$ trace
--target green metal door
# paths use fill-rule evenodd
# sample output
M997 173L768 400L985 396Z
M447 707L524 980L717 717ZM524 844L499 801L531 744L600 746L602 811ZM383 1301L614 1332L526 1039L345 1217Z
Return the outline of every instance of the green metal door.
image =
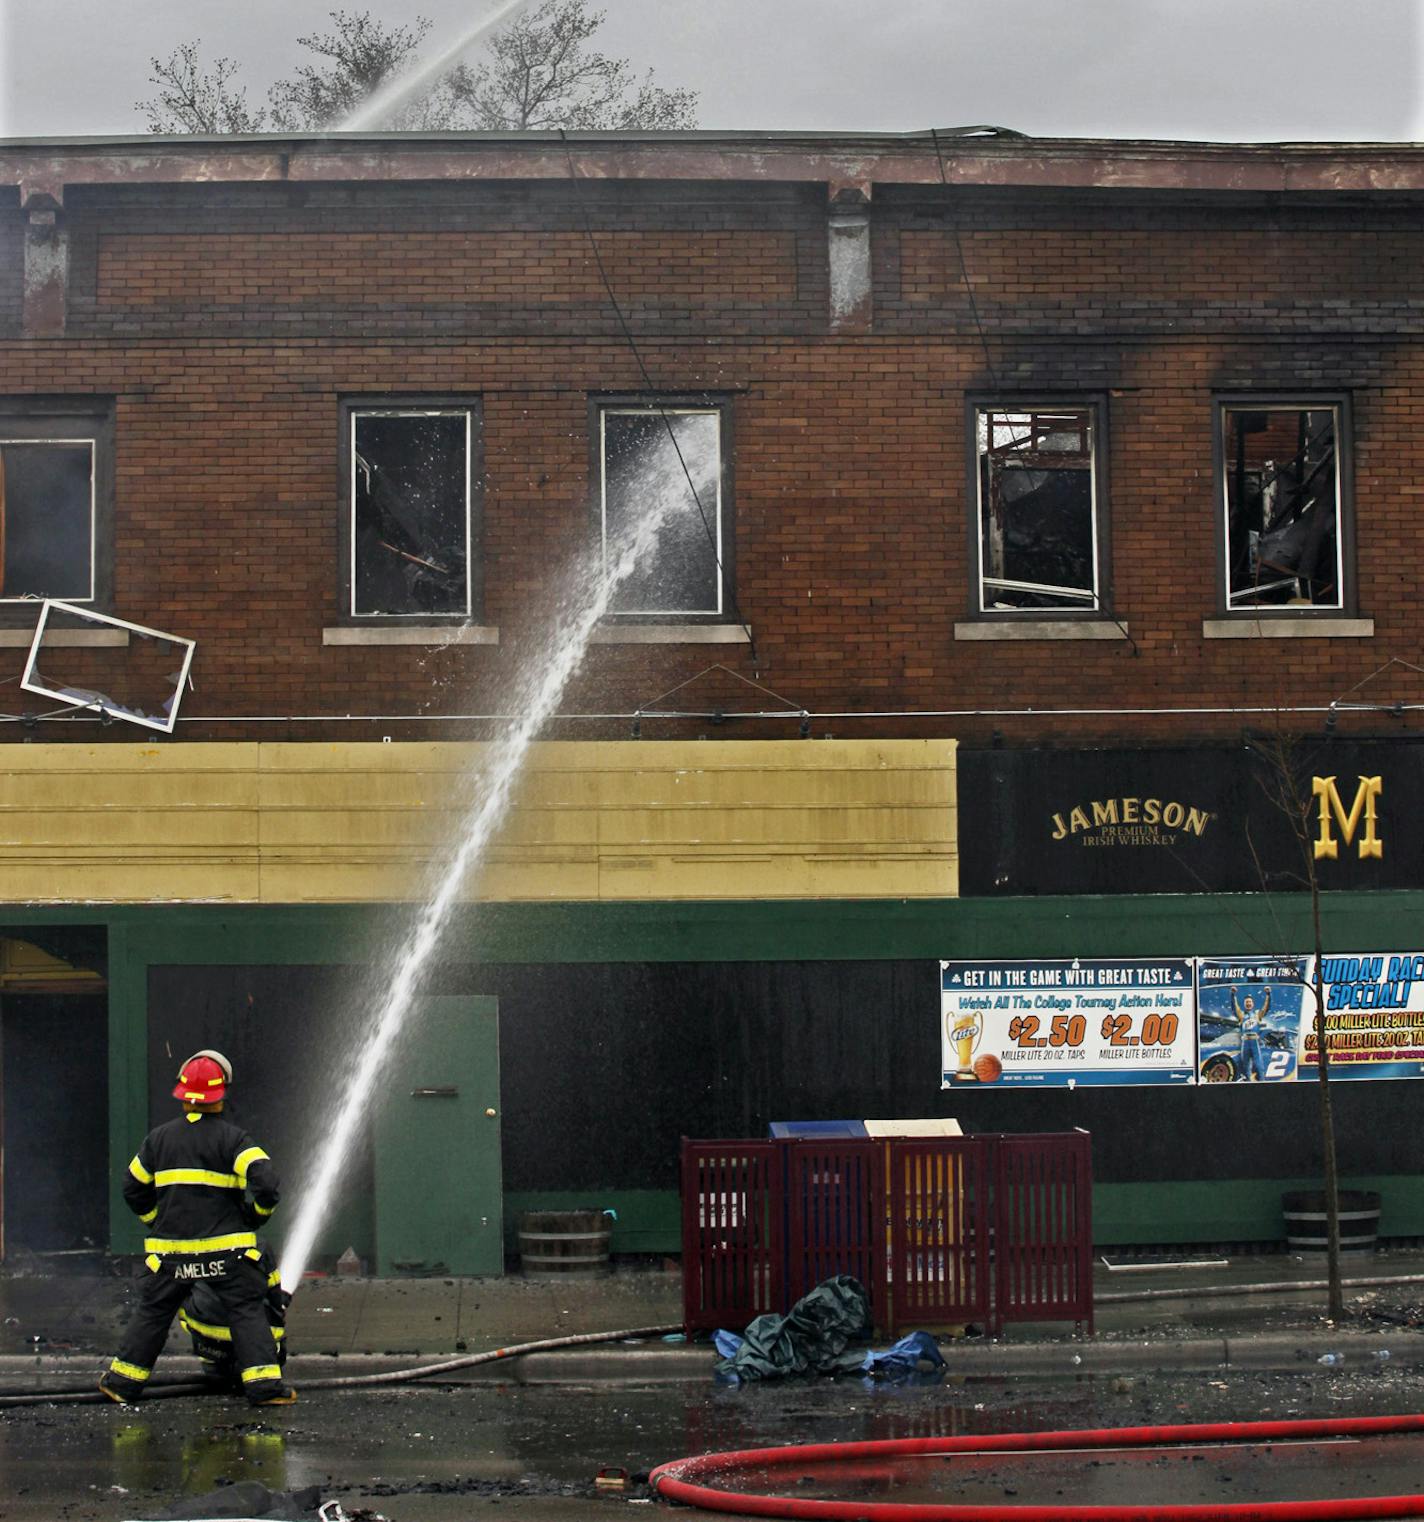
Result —
M375 1124L375 1185L377 1272L381 1275L409 1274L496 1275L503 1273L503 1242L497 999L490 997L430 997L412 1013L411 1035L392 1061L386 1097Z

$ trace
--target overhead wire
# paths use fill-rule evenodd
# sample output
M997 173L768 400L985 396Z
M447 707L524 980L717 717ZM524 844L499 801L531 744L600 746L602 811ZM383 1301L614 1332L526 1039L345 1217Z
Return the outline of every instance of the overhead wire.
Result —
M1261 715L1328 715L1331 711L1396 716L1424 710L1424 703L1335 703L1299 704L1139 706L959 708L955 709L827 710L782 709L723 713L726 718L896 719L1105 717L1140 717L1182 715L1248 716ZM192 716L189 724L346 723L439 723L462 722L514 723L523 716L517 713L412 713L276 714ZM627 721L640 717L712 717L708 712L665 714L646 709L560 713L549 722L600 722ZM59 722L104 722L100 717L75 714Z
M962 285L969 305L984 361L995 394L1001 393L1000 382L975 295L956 215L952 214L946 219L956 250ZM1116 626L1129 644L1133 656L1140 656L1140 650L1127 625L1097 597L1095 588L1095 599L1099 604L1095 611ZM930 137L934 148L940 181L948 199L951 189L948 181L943 150L938 130L930 128Z
M754 666L758 663L756 644L750 625L741 613L733 579L727 576L717 536L712 528L666 407L659 402L656 407L682 470L715 561L721 585L725 588L734 618L746 634ZM586 196L576 191L575 199L581 213L586 237L605 293L647 391L655 396L658 391L610 279L593 229ZM580 182L566 130L561 127L558 131L568 165L570 183L577 186Z

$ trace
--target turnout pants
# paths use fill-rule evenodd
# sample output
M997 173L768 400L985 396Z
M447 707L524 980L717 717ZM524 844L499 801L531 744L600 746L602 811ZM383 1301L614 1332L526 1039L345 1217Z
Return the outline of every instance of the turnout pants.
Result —
M266 1313L267 1276L257 1262L259 1255L255 1250L237 1250L209 1255L149 1256L138 1306L108 1371L108 1382L131 1400L141 1395L166 1340L173 1319L197 1282L204 1282L219 1296L232 1337L232 1354L243 1391L253 1403L272 1396L283 1387L275 1340Z

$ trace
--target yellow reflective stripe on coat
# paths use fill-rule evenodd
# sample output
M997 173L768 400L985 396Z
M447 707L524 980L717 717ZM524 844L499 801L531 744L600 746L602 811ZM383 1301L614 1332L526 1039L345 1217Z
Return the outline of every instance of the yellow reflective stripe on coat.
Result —
M269 1155L261 1147L253 1146L238 1154L234 1162L234 1172L237 1178L245 1185L248 1171L252 1164L258 1161L270 1161Z
M151 1370L115 1358L110 1365L110 1371L122 1377L135 1382L145 1382L149 1379Z
M136 1154L128 1166L128 1171L139 1183L147 1185L153 1182L154 1176L141 1162Z
M280 1270L273 1269L269 1275L267 1281L269 1287L275 1287L281 1284Z
M156 1205L151 1211L139 1215L139 1220L144 1224L150 1224L156 1219L158 1212Z
M162 1169L153 1177L156 1187L165 1188L177 1185L203 1185L221 1188L237 1189L242 1187L236 1174L197 1169Z
M276 1207L275 1206L265 1207L253 1201L253 1207L254 1212L259 1218L266 1219L272 1214Z
M281 1368L277 1365L261 1365L243 1369L241 1373L241 1379L244 1384L263 1381L279 1381L281 1377Z
M150 1253L144 1260L146 1265L151 1272L157 1273L163 1264L157 1254Z
M145 1252L165 1254L199 1254L241 1249L256 1246L255 1232L240 1232L216 1237L197 1239L167 1239L151 1238L145 1239L144 1248Z

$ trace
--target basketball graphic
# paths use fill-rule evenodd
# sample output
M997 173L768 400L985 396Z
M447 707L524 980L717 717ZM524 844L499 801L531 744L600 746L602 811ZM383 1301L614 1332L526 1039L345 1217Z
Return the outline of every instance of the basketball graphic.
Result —
M984 1053L975 1059L972 1071L978 1080L985 1083L990 1083L999 1079L1002 1075L1003 1068L1000 1059L992 1053Z

